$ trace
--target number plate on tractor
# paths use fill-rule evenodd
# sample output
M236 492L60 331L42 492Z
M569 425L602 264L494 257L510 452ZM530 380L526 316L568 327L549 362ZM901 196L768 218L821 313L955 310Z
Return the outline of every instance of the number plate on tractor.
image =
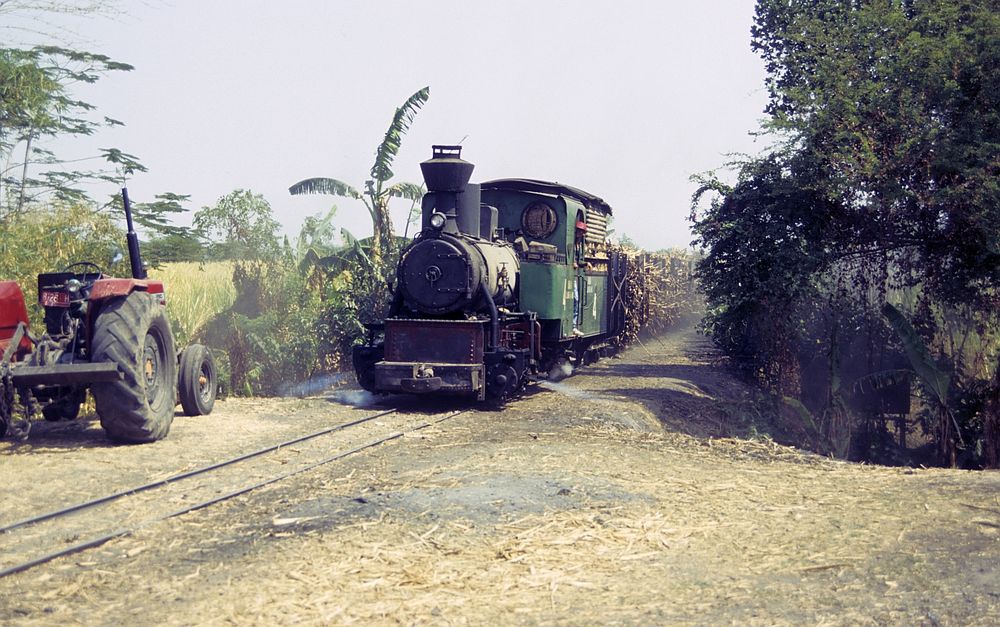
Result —
M40 302L43 307L69 307L70 303L69 293L57 291L42 291L40 294Z

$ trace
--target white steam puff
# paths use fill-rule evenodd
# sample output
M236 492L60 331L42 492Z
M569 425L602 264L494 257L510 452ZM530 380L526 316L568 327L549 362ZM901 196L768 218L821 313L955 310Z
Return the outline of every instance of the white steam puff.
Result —
M345 376L344 374L334 374L330 375L321 375L310 379L304 382L284 385L280 391L280 395L284 397L304 397L318 395L333 386L341 383Z
M596 397L590 392L576 388L564 383L558 383L551 381L540 381L539 385L545 389L565 395L574 398L591 399Z
M356 407L367 407L377 403L377 397L370 392L362 390L341 390L333 393L329 398L334 401L339 403Z

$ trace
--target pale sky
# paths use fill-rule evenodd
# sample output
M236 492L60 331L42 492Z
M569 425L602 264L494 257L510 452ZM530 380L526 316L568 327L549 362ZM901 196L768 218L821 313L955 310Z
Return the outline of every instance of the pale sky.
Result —
M430 85L430 99L417 116L395 162L396 181L421 182L419 162L430 158L432 144L462 142L464 158L476 164L473 182L508 176L555 180L601 196L614 208L614 228L649 249L689 244L690 175L722 167L730 153L754 153L763 145L748 134L758 128L766 98L762 63L749 49L753 0L682 1L678 0L472 1L158 0L124 2L125 17L73 22L81 47L136 66L133 72L117 73L78 93L101 113L127 125L60 148L62 157L96 155L96 147L117 147L139 156L151 172L134 176L129 185L133 200L143 201L162 191L190 194L193 211L237 188L263 193L290 234L295 234L304 217L338 205L337 223L361 237L371 233L369 216L356 201L324 196L289 196L287 187L303 178L329 175L361 188L395 108L420 87ZM401 228L409 203L401 200L394 213Z

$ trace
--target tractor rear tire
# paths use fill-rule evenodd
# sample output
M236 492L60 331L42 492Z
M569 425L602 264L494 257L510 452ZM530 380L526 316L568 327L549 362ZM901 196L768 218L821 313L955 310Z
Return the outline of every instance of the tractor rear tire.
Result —
M183 411L188 416L208 415L213 409L218 389L218 385L215 362L211 350L201 344L194 344L185 348L180 355L179 362L178 391Z
M164 307L146 292L133 292L126 297L113 299L103 305L95 321L92 345L92 360L96 362L114 362L124 376L123 380L93 384L91 389L102 425L110 439L131 443L143 443L161 439L167 435L174 415L177 365L173 339Z

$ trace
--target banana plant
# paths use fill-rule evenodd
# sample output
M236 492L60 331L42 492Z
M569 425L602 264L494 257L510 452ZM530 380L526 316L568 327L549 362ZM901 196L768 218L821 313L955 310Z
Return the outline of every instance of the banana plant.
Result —
M944 463L954 466L956 461L956 438L961 443L961 435L949 403L950 374L940 368L931 355L926 344L903 314L892 304L886 303L881 311L900 339L910 364L931 404L938 423L938 453Z
M381 270L385 258L390 257L396 249L389 209L389 200L395 197L418 201L424 193L422 185L404 182L388 183L394 175L392 168L393 161L399 151L402 139L409 128L416 114L429 97L429 87L425 87L413 94L397 109L383 140L377 149L375 161L370 170L370 179L365 182L363 192L348 184L337 179L320 177L305 179L291 186L288 191L293 195L308 194L327 194L360 200L369 212L373 227L373 236L370 254L372 265Z
M373 237L358 239L348 229L340 228L343 244L328 254L321 254L316 248L310 248L302 255L298 270L304 274L308 273L310 268L319 267L329 275L336 275L346 270L359 269L366 271L371 271L373 267L371 253L373 246ZM404 246L410 241L396 235L394 239L394 245L397 249Z

